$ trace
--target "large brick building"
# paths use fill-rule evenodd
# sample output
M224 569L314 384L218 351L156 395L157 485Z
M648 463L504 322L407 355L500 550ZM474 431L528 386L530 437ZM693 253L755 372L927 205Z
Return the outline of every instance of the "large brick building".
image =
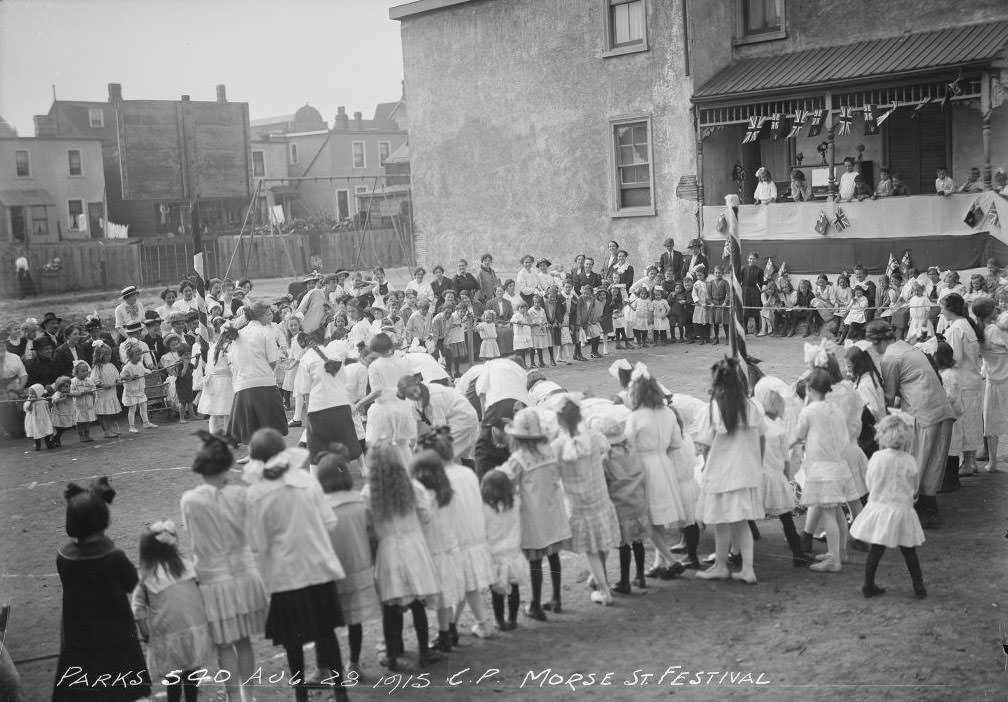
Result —
M130 237L188 233L194 220L192 209L197 208L196 221L208 229L237 227L251 195L248 103L227 102L224 85L217 86L217 101L195 101L184 95L180 100L125 100L120 84L110 84L107 101L54 101L47 115L35 116L36 136L100 138L102 145L107 192L109 221L130 226Z

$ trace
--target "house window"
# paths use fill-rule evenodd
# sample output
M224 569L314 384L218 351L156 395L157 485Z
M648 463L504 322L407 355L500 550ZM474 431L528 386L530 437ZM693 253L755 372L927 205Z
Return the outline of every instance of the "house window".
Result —
M359 195L368 193L368 187L366 186L355 186L355 193Z
M78 150L68 150L68 158L69 176L78 176L82 175L81 156L81 152Z
M289 144L289 155L291 164L298 164L298 155L297 144Z
M25 241L27 229L26 208L21 206L13 206L9 208L12 241L22 243Z
M618 55L624 53L647 50L646 20L645 13L645 0L604 0L606 12L607 50L606 55Z
M69 231L83 231L86 227L84 220L84 209L82 200L68 200L69 226Z
M17 177L30 177L31 173L29 152L26 150L15 150L16 174Z
M363 141L354 141L352 144L352 148L353 168L366 168L365 145Z
M349 192L345 189L336 189L336 195L337 215L340 220L348 219L350 215Z
M650 138L650 117L615 121L612 130L614 161L614 212L617 216L654 215L652 160Z
M379 145L380 165L384 166L385 162L389 158L390 154L390 142L384 141L380 141Z
M785 13L785 5L784 0L738 0L738 28L736 43L747 43L786 38Z
M253 177L265 177L265 172L264 151L252 151L252 155Z
M47 210L45 206L31 206L31 230L34 235L44 235L49 233Z
M89 118L89 124L91 128L104 128L104 114L102 108L89 108L88 112Z

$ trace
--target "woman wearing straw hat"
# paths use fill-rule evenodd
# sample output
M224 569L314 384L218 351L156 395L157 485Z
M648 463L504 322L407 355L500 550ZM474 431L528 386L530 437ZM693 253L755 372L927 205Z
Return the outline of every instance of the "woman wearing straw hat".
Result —
M126 337L125 327L131 323L142 323L144 316L144 309L142 303L139 302L139 292L135 285L130 285L121 290L120 295L123 301L116 307L114 312L115 328L122 337Z

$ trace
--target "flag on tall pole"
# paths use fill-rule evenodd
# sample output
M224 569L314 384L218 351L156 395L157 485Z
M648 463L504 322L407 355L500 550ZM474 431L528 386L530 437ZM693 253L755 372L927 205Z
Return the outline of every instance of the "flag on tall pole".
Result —
M749 365L758 363L758 359L750 358L747 353L741 275L742 262L738 219L739 196L732 194L725 196L726 208L725 214L728 225L726 233L726 249L729 255L730 289L730 308L732 319L730 330L731 354L742 364Z
M198 332L201 348L200 355L205 363L209 349L209 338L207 322L206 289L204 261L204 253L198 250L194 255L193 266L195 274L194 281L197 303L198 325Z

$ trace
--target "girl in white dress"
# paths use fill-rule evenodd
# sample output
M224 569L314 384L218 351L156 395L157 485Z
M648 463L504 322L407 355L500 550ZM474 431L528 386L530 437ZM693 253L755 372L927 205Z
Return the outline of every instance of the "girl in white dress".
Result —
M876 586L875 577L879 562L886 548L899 547L911 577L915 596L920 600L927 596L920 565L915 548L925 542L924 533L913 504L918 482L918 465L910 451L914 438L914 430L896 414L884 418L878 425L879 449L870 460L867 479L870 492L867 506L851 525L851 535L871 545L866 562L864 584L861 591L866 598L883 594L886 589Z
M75 419L82 443L92 442L94 438L90 437L90 424L96 421L95 404L96 389L93 382L90 378L91 368L87 361L77 360L73 367L73 375L70 393L74 397L75 413Z
M287 395L288 404L293 411L292 426L299 426L303 418L303 392L295 392L297 375L301 359L305 352L304 346L301 342L305 339L301 332L301 316L295 312L284 322L288 345L286 358L281 360L283 367L283 375L280 389Z
M455 608L463 599L465 594L465 580L455 521L455 513L451 505L454 499L454 491L445 473L443 460L437 452L432 450L423 450L414 457L410 467L410 475L426 489L431 518L423 524L423 533L434 564L434 569L438 584L436 593L426 599L426 605L437 612L439 635L432 648L446 653L452 650L451 626Z
M712 367L712 392L708 410L694 440L706 458L701 481L702 495L699 502L698 520L715 527L715 564L709 569L698 573L697 577L704 579L735 579L751 584L756 582L753 560L753 535L747 522L764 516L760 488L763 479L761 438L766 435L766 421L763 411L757 403L747 398L747 382L738 360L726 358ZM736 574L728 570L729 544L734 544L741 551L742 567Z
M825 530L829 550L819 562L810 567L817 572L840 572L846 549L847 524L841 508L842 504L858 496L851 494L850 470L844 456L844 449L850 441L843 415L838 407L824 400L832 388L832 380L829 372L821 368L814 368L806 379L806 405L799 416L795 436L795 443L805 443L804 467L805 475L801 502L808 507L805 531L812 534L819 525Z
M632 373L626 393L627 403L632 411L626 422L625 437L631 450L636 452L643 466L645 490L652 529L650 538L661 558L668 564L667 573L659 572L659 576L672 577L682 573L686 568L671 555L669 529L682 529L686 538L687 562L694 567L700 565L696 551L699 540L699 527L696 523L696 506L699 495L699 489L693 475L695 452L690 441L689 456L683 449L687 444L679 418L675 411L667 406L665 392L643 364L637 364Z
M419 438L420 445L437 452L445 462L444 471L453 492L450 504L454 526L458 541L462 573L464 577L464 600L457 606L449 629L452 645L458 645L457 625L467 603L476 620L470 632L479 639L490 636L485 624L487 617L483 596L493 580L493 563L487 538L479 479L471 468L459 464L454 454L454 442L450 427L441 425Z
M119 436L119 429L116 417L123 410L117 397L116 388L118 381L118 371L111 362L112 354L112 348L99 340L92 343L94 364L91 373L91 380L96 389L95 402L95 412L99 422L103 429L105 438L114 438Z
M136 418L138 411L144 428L158 428L150 420L148 415L146 391L146 376L152 373L143 363L144 352L139 342L135 343L128 342L126 346L126 355L127 361L118 375L123 387L122 403L128 408L129 431L134 434L139 432L136 426Z
M531 330L532 350L529 355L538 357L539 366L545 368L543 349L549 349L553 366L555 362L552 353L549 329L547 325L547 316L543 306L544 302L542 295L536 293L533 297L533 304L526 314ZM532 362L531 367L535 367L535 358L529 358Z
M524 360L526 351L531 349L532 345L532 334L527 312L527 305L521 300L516 307L513 315L509 321L513 329L513 348L516 354ZM529 359L531 367L535 367L532 355L532 351L529 351Z
M476 330L481 339L481 343L479 351L479 357L482 361L500 357L500 351L497 339L497 329L495 321L495 312L492 310L486 310L483 315L481 322L476 325Z
M358 412L366 408L365 441L370 446L385 442L394 444L400 452L403 464L407 466L412 457L412 447L415 442L417 425L411 404L398 396L398 382L405 376L413 375L411 367L406 360L395 355L393 342L389 336L383 333L375 336L371 341L370 347L371 353L366 360L371 392L357 403Z
M709 339L708 302L708 290L706 282L706 270L702 267L698 267L695 272L696 280L692 287L692 299L694 306L692 319L695 338L699 338L699 344L707 344Z
M1000 435L1008 434L1008 312L1003 312L997 316L994 324L992 312L985 330L985 343L982 350L983 360L983 374L985 378L984 409L984 433L988 451L989 460L986 470L991 473L998 472L997 463L997 454Z
M430 520L430 505L427 490L416 481L409 478L400 453L392 446L385 444L369 448L366 459L367 482L361 493L368 507L368 515L377 540L375 559L375 581L383 607L383 626L386 654L381 663L390 671L398 670L398 659L404 652L402 634L404 609L410 610L417 639L420 666L425 667L439 658L429 647L428 617L422 600L435 597L439 590L434 564L420 525Z
M638 348L644 348L648 345L647 340L648 334L652 327L653 309L650 292L645 288L639 288L636 292L629 305L632 311L633 331L636 342Z
M493 581L491 585L491 596L493 609L498 629L502 631L509 631L516 628L520 601L518 584L528 575L528 563L521 550L520 498L517 494L513 483L503 471L492 469L484 475L481 484L481 492L487 537L493 564ZM505 621L505 594L507 598L507 618Z
M214 434L226 431L233 402L234 394L229 358L225 349L226 343L222 338L218 338L211 346L208 356L203 388L197 407L200 414L209 416L209 431Z
M786 406L782 396L768 384L757 383L754 397L763 409L767 420L767 428L763 461L763 481L761 490L764 511L767 517L777 517L781 523L787 542L792 554L793 567L806 567L809 563L807 556L801 551L801 542L793 518L793 511L797 505L794 492L789 482L791 449L788 430L784 420Z
M53 427L48 401L45 396L45 387L40 384L33 384L28 389L27 398L23 405L23 410L25 414L24 427L25 435L34 440L36 451L40 451L43 439L47 449L55 447L52 441Z
M669 342L670 328L669 316L670 308L669 302L665 298L664 292L660 288L655 288L652 304L653 324L655 343L660 339L663 346Z
M193 459L192 470L203 478L203 483L183 493L180 503L183 524L191 540L192 552L196 561L195 570L220 668L233 673L225 685L229 699L236 702L241 699L240 683L252 676L256 665L250 637L263 633L267 614L268 600L266 590L245 536L246 486L232 477L233 456L227 442L219 436L202 430L198 432L204 444Z
M912 285L912 295L907 303L909 318L909 325L906 337L906 342L915 343L925 337L929 338L934 335L934 329L930 317L931 302L924 294L923 286L915 281Z

